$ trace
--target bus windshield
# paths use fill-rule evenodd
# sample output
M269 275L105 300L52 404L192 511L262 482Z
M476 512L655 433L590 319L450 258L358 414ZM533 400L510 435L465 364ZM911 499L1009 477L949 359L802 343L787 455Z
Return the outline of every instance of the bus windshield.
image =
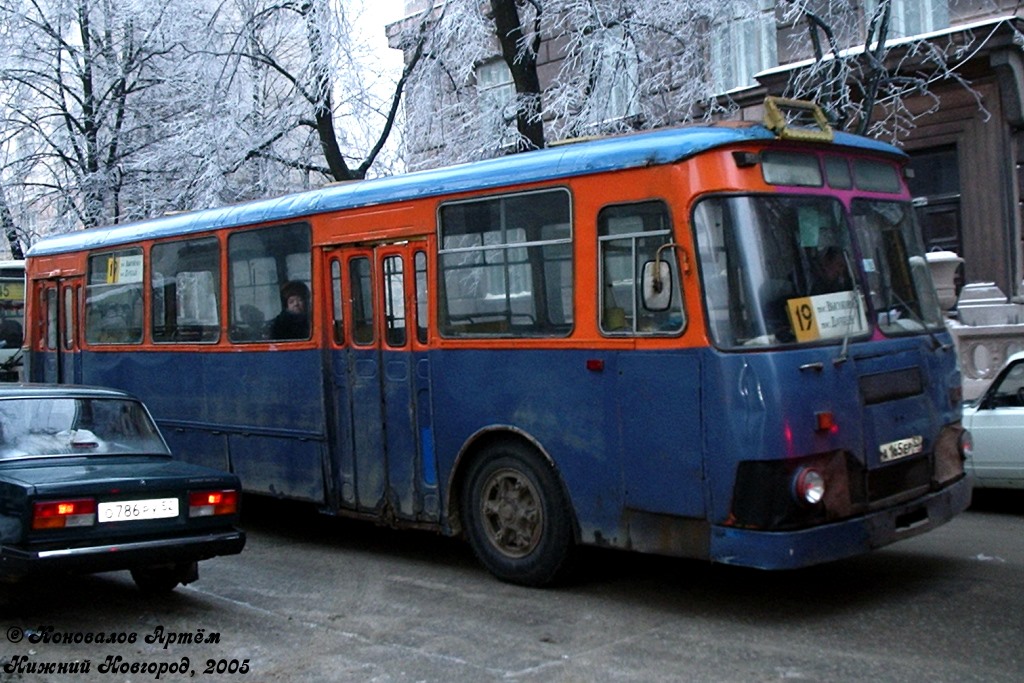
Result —
M904 202L871 200L855 200L852 205L853 225L861 251L871 304L882 332L887 335L920 333L925 329L944 329L944 320L914 219L914 214L910 205Z
M841 204L837 199L811 196L749 195L706 198L696 206L693 222L698 244L711 333L719 347L771 346L830 341L836 343L870 333L867 301L858 277L853 239ZM861 200L854 202L853 221L867 282L871 308L882 331L888 335L917 333L942 324L941 314L908 203Z

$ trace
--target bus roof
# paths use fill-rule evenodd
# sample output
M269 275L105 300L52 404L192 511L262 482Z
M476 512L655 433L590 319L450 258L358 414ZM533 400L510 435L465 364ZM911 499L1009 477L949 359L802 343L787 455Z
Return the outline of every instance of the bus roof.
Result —
M775 134L761 124L723 124L699 126L687 126L605 138L464 164L350 183L332 185L319 189L238 204L159 217L134 223L80 231L47 237L33 245L28 252L29 257L114 246L143 240L197 233L217 229L298 219L319 213L515 185L554 180L603 172L674 163L711 149L737 143L775 139ZM904 155L897 147L868 138L837 132L833 141L838 145L879 153Z

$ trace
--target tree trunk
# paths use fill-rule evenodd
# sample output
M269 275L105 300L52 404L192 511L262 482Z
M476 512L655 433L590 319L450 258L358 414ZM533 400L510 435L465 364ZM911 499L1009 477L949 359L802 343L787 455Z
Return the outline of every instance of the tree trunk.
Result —
M540 114L541 108L541 87L537 71L536 46L525 46L521 18L516 0L491 0L490 4L503 57L511 72L517 95L516 112L517 128L521 137L516 151L544 148L545 144L544 128Z

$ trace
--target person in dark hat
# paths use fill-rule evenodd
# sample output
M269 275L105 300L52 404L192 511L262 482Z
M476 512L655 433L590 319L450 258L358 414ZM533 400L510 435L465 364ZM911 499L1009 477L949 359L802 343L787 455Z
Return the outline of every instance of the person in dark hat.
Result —
M852 288L850 277L849 268L842 250L837 247L831 246L822 251L812 269L812 282L810 294L814 295L848 291Z
M283 340L288 339L308 339L310 334L309 313L310 292L306 284L298 281L290 281L281 288L282 311L272 320L271 331L271 339Z

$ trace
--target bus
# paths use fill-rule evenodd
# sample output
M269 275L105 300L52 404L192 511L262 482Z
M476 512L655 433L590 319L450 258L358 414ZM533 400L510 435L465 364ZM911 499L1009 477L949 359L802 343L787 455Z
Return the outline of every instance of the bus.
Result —
M238 473L247 492L313 503L327 513L464 537L486 568L502 580L527 585L546 585L563 575L577 545L591 545L783 571L849 557L940 526L970 504L971 487L963 468L962 387L955 351L935 295L905 179L907 156L891 145L831 130L816 108L809 124L803 103L767 101L766 122L707 124L611 137L450 167L327 187L302 193L45 238L27 253L30 378L36 381L111 385L144 398L178 457Z
M24 260L0 260L0 382L19 382L22 378L22 349L25 315L24 292L25 294Z

